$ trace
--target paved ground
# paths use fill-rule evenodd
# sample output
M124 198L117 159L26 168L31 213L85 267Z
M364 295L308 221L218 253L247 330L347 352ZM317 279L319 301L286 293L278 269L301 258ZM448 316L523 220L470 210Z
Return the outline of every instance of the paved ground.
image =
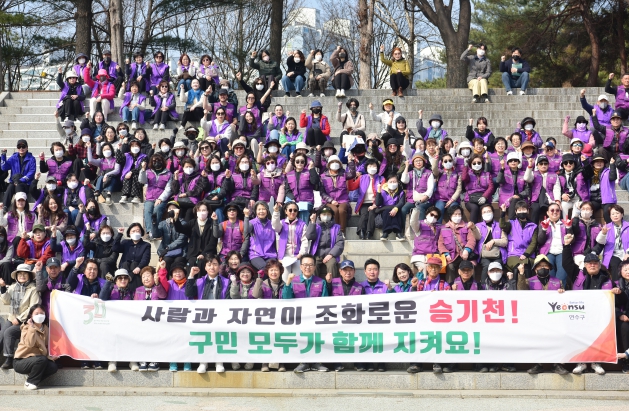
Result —
M441 411L481 410L486 411L509 410L513 411L544 410L619 411L627 411L627 400L605 400L596 396L574 399L530 398L523 397L503 398L460 398L455 395L449 398L416 398L410 393L382 392L382 397L366 397L355 395L320 396L274 397L270 391L267 397L254 396L220 397L130 396L114 396L110 395L98 396L68 395L47 395L42 390L34 395L17 395L4 392L0 395L0 411L58 411L104 411L114 409L118 411L186 411L190 410L217 411L225 411L236 410L240 411L325 410L337 410L356 409L368 411L373 410L393 409L397 410L437 409ZM445 397L455 393L451 391L444 391Z

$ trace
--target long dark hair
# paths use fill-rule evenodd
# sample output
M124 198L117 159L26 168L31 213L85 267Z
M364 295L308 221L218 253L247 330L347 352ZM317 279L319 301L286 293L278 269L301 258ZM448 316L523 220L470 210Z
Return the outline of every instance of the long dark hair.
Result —
M6 229L4 226L0 226L0 236L4 236L4 240L0 245L0 254L4 256L6 256L8 248L8 241Z

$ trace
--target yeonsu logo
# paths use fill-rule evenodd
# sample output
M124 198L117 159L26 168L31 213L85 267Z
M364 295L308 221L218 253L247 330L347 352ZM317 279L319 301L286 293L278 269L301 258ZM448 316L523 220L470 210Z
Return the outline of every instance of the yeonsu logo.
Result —
M558 302L548 302L549 306L550 306L552 311L549 311L548 314L572 313L585 313L585 304L582 302L556 303Z
M84 325L93 324L107 324L110 322L106 318L106 307L105 302L101 301L94 301L94 304L88 304L84 305L84 314L88 317L83 320Z

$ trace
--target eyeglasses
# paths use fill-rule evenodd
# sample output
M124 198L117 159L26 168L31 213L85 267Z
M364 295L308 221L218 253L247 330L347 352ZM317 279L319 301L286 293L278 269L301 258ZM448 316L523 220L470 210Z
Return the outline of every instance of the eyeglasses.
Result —
M539 161L538 166L547 166L550 164L547 162L540 162Z
M230 212L237 212L237 210L232 208L231 208L227 210L228 214Z
M156 57L155 55L155 59L162 59L165 57L161 55L157 55Z
M247 100L255 100L255 97L251 96L247 97Z
M297 160L296 159L295 164L305 164L305 161L301 160Z
M19 145L18 144L17 149L25 149L28 148L24 145Z
M561 211L558 209L549 209L548 212L553 213L558 213Z
M209 150L211 148L208 146L204 146L199 149L203 151L205 150Z
M573 165L575 164L574 161L566 161L562 164L567 165Z
M289 213L297 213L298 211L298 209L287 209L286 212Z
M314 267L314 264L310 263L308 264L301 264L302 267L310 268Z
M217 111L216 116L225 116L225 113L221 113L223 112L219 113Z

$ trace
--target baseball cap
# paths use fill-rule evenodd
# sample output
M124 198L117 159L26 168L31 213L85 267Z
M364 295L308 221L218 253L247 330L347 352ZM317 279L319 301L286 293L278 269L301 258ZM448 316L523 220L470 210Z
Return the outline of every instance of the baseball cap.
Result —
M459 266L459 270L472 269L474 269L474 265L469 261L465 260L462 260Z
M600 261L597 255L593 253L587 253L589 254L585 255L584 261L585 263L590 262L597 261L595 262L600 262Z
M340 263L339 269L350 268L355 268L353 261L349 260L345 260Z
M24 192L17 192L15 195L15 199L16 201L21 199L22 200L27 200L27 194Z
M35 224L32 229L32 232L34 232L38 230L43 231L45 231L45 226L42 224Z
M56 266L60 267L61 263L59 259L55 257L52 257L48 259L46 263L46 267Z
M502 270L502 266L500 262L495 261L491 263L490 264L488 267L488 271L490 271L493 269L497 269Z
M609 101L609 99L606 94L601 94L600 96L599 94L597 101L603 101L601 100Z
M28 142L24 139L19 139L17 142L16 146L25 145L27 148L28 146Z

